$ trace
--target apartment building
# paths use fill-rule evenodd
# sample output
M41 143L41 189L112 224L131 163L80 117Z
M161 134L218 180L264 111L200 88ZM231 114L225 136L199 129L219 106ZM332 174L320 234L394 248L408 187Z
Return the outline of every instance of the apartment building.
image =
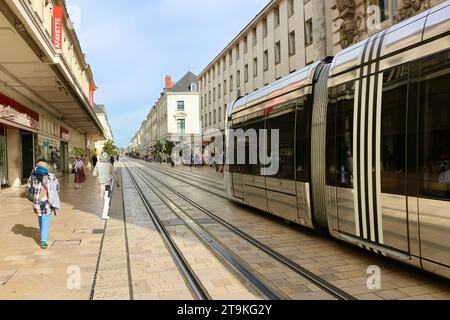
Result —
M140 128L133 138L132 142L133 150L141 154L142 156L151 154L154 146L158 142L165 144L168 140L177 143L186 135L193 136L201 136L199 98L197 80L197 76L188 71L177 83L173 83L171 76L166 76L164 90L159 99L151 109L147 117L142 123Z
M52 172L61 173L70 171L70 158L78 154L88 154L88 149L92 147L96 139L103 139L103 128L93 110L95 84L92 72L86 61L63 0L30 0L26 1L6 0L0 2L0 41L1 45L0 56L0 185L11 187L19 187L29 176L36 159L44 158L52 164Z
M327 27L324 18L324 2L316 0L276 0L270 2L200 74L198 78L199 82L201 111L201 119L203 132L212 129L224 130L226 109L228 104L240 96L244 96L267 85L288 74L302 68L318 59L324 58L332 50L327 48L325 33ZM209 136L204 136L204 140L208 140Z
M335 54L341 50L379 31L425 10L431 6L443 2L439 0L419 0L415 1L405 0L272 0L206 67L198 77L200 99L203 139L208 142L211 138L206 131L214 129L224 130L227 105L238 97L242 97L316 61Z
M102 152L105 145L108 141L114 142L114 137L112 129L110 125L106 108L106 106L102 105L95 104L94 111L102 126L104 133L104 140L99 140L95 142L95 151L98 156Z

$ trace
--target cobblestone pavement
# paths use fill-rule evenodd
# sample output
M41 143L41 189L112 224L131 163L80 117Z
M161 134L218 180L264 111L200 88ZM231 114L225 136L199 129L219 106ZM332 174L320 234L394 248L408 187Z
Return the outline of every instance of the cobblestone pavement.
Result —
M48 250L44 251L39 248L40 236L37 218L32 210L31 205L25 197L23 187L21 190L7 189L0 192L1 209L0 214L0 299L29 300L43 300L66 299L70 300L89 299L104 225L103 221L96 216L99 211L99 203L96 182L87 171L88 180L83 189L76 191L73 182L73 176L66 176L60 179L61 189L62 209L57 216L53 217ZM75 284L74 290L68 289L69 272L81 272L81 287L77 290L76 281L70 283Z
M257 239L343 290L359 299L375 300L384 299L450 299L450 287L448 281L427 275L389 259L372 255L356 247L350 246L336 240L329 239L298 226L286 224L281 220L205 192L154 170L148 171L182 193ZM209 168L195 169L184 167L172 169L165 165L153 164L144 164L148 166L171 171L173 173L181 173L203 176L207 179L205 185L209 184L209 179L215 179L219 185L223 182L222 176ZM382 273L382 285L380 290L371 290L367 288L368 266L380 266ZM211 229L223 242L232 247L239 248L237 243L219 227ZM272 277L280 281L280 286L288 292L293 289L281 283L289 278L284 272L274 272ZM241 257L250 258L252 262L264 266L264 259L253 254L243 253ZM188 179L181 174L180 179L185 179L194 184L198 184L197 179Z
M147 299L193 299L153 223L126 173L124 177L125 203L127 222L131 223L130 230L130 255L133 284L141 283L141 297ZM195 236L164 203L160 201L150 188L146 187L138 180L144 193L169 231L176 244L201 282L213 299L219 300L244 299L259 299L251 290L241 283L240 279L225 267L221 261L198 240Z

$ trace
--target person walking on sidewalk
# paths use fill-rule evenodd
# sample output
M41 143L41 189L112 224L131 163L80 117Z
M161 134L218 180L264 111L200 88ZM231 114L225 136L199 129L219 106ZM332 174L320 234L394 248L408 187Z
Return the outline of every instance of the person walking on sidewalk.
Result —
M114 167L111 163L110 156L106 153L102 153L100 161L95 168L93 174L94 177L97 177L100 189L101 198L104 203L103 211L102 215L102 219L107 220L109 219L110 204L112 196L113 187L115 178L117 182L117 187L119 187L118 179L117 178Z
M93 168L95 168L98 162L98 159L95 153L92 157L92 164Z
M60 186L58 181L54 174L49 173L49 163L45 160L40 160L33 171L26 188L26 193L28 198L33 204L33 211L37 214L41 235L41 248L45 250L48 248L48 242L49 232L53 214L56 215L56 211L61 207L59 198Z
M76 189L81 189L83 184L85 183L86 179L84 168L84 163L80 156L77 156L73 166L75 173L75 179Z

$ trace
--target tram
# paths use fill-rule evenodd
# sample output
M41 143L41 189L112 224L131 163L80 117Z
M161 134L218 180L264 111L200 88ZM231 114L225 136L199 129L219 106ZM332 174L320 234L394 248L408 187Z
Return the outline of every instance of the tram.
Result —
M262 175L264 166L259 160L257 164L230 162L225 166L225 186L228 196L233 200L264 211L309 228L330 233L333 237L376 253L396 259L450 279L450 0L439 5L402 22L340 52L334 57L313 64L233 102L228 106L227 121L227 154L239 144L230 135L231 130L279 130L279 145L275 155L279 161L279 171L274 175ZM252 146L249 136L244 136L247 159Z

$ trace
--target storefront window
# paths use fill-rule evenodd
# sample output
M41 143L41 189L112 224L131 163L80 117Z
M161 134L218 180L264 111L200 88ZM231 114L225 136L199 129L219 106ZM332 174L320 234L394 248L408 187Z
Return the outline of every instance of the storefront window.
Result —
M55 174L59 174L62 170L61 163L61 144L59 140L40 136L38 139L37 155L37 159L44 159L48 161L50 165L51 170L50 171Z
M7 184L7 180L6 159L6 147L5 130L4 126L0 125L0 185L5 185Z

